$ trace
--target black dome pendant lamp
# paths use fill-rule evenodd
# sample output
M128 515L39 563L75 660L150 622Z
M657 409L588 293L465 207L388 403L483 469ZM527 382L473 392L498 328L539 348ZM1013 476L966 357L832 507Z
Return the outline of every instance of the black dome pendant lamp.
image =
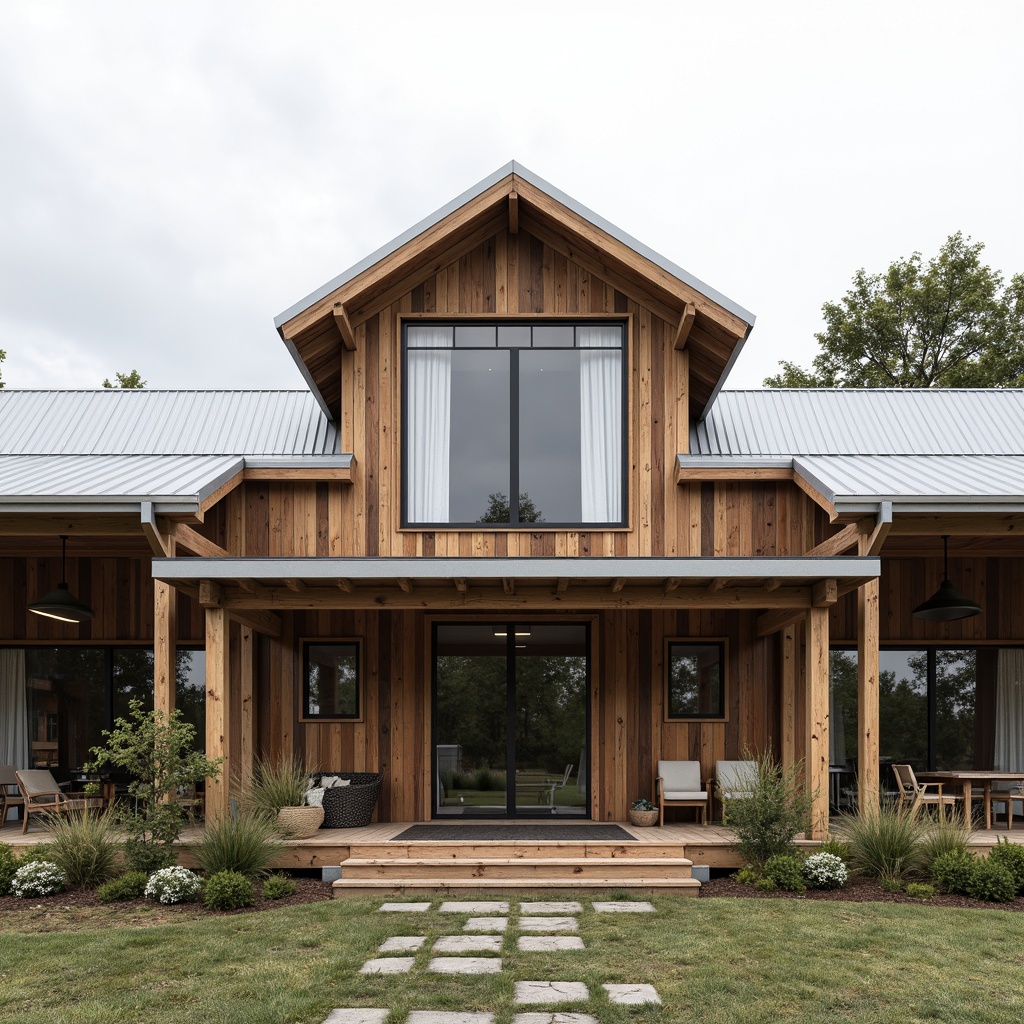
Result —
M77 623L94 618L94 611L84 602L79 600L72 594L66 581L66 535L61 535L62 549L62 557L61 580L56 589L35 602L28 605L28 610L36 614L63 622Z
M937 592L930 598L916 607L911 614L915 617L926 621L945 622L970 617L980 614L982 606L955 589L949 579L948 566L948 534L942 537L944 548L944 565L943 580Z

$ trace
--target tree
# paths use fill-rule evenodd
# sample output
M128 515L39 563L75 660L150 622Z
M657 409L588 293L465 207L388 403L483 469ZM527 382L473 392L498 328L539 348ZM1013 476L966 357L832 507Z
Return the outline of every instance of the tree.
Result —
M136 369L132 369L129 373L125 374L119 372L115 372L116 384L112 384L109 379L105 378L102 384L103 388L110 389L114 388L121 389L144 389L148 382L144 380Z
M495 492L488 495L488 508L478 521L486 523L511 523L511 511L508 497L502 492ZM533 500L525 492L520 495L519 502L519 514L518 523L533 523L542 521L542 512L536 509Z
M925 263L920 253L894 261L883 274L869 274L862 268L854 275L853 286L838 303L826 302L822 308L827 330L814 336L821 347L809 370L783 360L781 373L764 380L765 387L1003 387L1024 385L1024 274L1016 274L1004 289L1002 275L979 261L983 246L957 232L948 238L937 255Z

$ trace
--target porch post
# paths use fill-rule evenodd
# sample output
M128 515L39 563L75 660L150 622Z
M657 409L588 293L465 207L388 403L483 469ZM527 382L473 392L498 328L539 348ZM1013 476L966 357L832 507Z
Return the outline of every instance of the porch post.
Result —
M154 704L156 711L169 718L175 709L176 691L177 590L172 585L156 580L154 584Z
M781 687L780 715L781 719L781 753L783 766L794 765L797 759L796 732L797 713L796 704L797 674L797 658L796 625L789 625L782 630L781 635Z
M880 788L879 761L879 580L875 578L861 585L857 591L858 695L858 808L866 813L878 809ZM867 537L861 537L859 553L866 554Z
M220 775L216 779L206 778L206 816L212 820L229 814L229 775L233 766L230 745L230 681L229 614L226 608L209 606L205 608L206 631L206 754L210 759L223 758Z
M829 820L829 628L827 607L810 607L807 614L805 637L805 652L807 704L806 774L807 788L812 797L810 838L821 839L827 833Z
M253 768L254 746L254 710L253 706L255 663L254 649L255 643L254 630L250 627L241 625L240 665L241 673L240 714L241 725L239 759L240 778L243 792L251 782Z

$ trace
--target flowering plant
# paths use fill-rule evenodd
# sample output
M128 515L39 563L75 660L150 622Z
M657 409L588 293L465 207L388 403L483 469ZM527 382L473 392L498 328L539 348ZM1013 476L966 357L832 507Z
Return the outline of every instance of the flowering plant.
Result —
M202 882L198 875L181 866L172 866L155 871L150 877L145 889L145 897L156 899L165 904L170 904L193 901L198 898L202 887Z
M639 811L651 811L656 809L652 802L646 799L639 799L632 804L632 809Z
M14 896L24 898L50 895L63 889L66 883L65 875L56 864L49 861L36 861L25 864L16 871L11 883L10 890Z
M841 858L834 854L828 853L815 853L806 859L803 866L803 874L812 888L831 889L841 888L848 880L848 870Z

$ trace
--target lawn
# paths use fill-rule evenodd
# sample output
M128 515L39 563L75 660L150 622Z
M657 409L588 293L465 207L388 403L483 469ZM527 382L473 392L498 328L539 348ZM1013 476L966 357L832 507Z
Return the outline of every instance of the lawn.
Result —
M319 1024L333 1007L390 1007L389 1024L400 1024L410 1009L492 1010L498 1024L509 1024L513 1016L513 980L584 980L592 993L590 1004L561 1007L592 1012L604 1024L671 1022L754 1022L801 1021L880 1022L1014 1022L1024 1019L1024 915L995 910L952 910L896 904L814 903L791 900L701 899L653 896L658 915L596 915L585 898L579 931L588 948L575 953L518 953L514 926L506 934L503 973L493 976L451 978L425 974L432 938L422 947L411 975L364 977L357 970L387 936L459 934L464 918L432 910L428 915L378 914L381 899L350 899L219 918L184 919L144 928L115 928L107 907L72 930L27 934L21 914L0 920L0 1020L33 1024L95 1024L127 1020L156 1024L297 1022ZM600 994L602 982L653 982L665 1003L662 1009L615 1007Z

